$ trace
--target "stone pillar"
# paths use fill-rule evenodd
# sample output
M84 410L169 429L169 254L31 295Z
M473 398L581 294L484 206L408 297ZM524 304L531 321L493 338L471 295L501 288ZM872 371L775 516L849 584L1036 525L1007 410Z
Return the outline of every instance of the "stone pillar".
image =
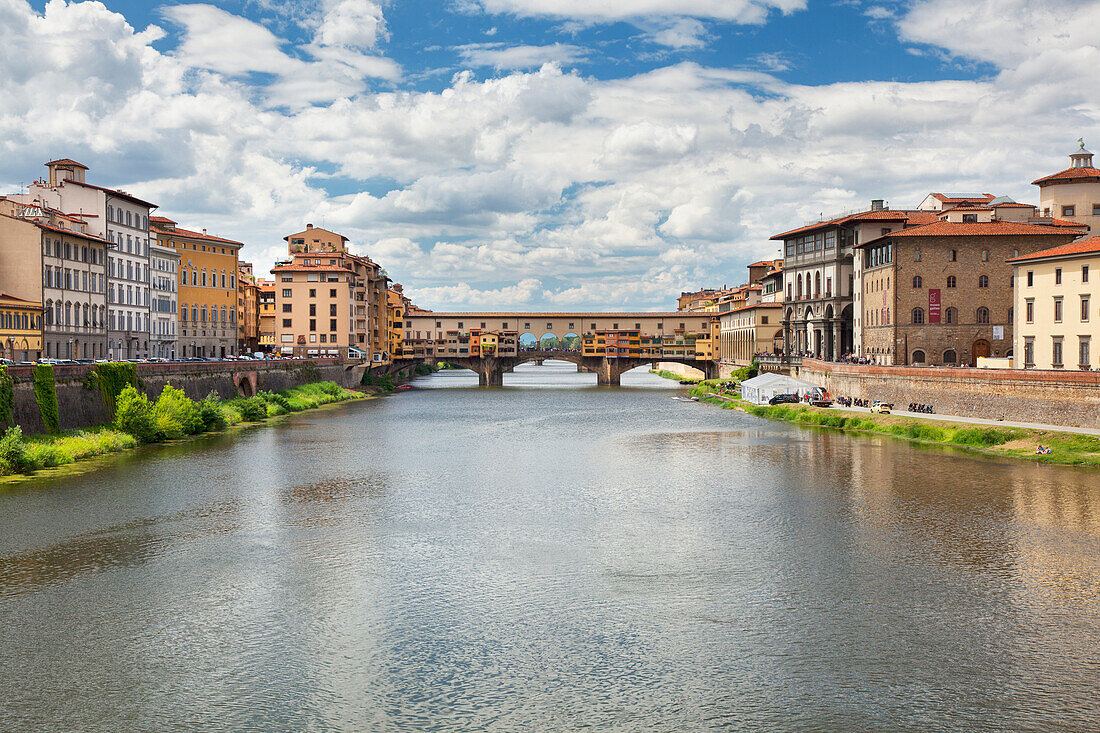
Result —
M841 326L841 319L835 318L832 325L833 337L833 342L832 353L830 357L832 361L839 361L842 354L842 350L841 335L842 331Z
M609 359L605 357L601 361L599 368L597 370L597 382L598 386L620 386L620 376L621 372L615 360Z
M479 386L484 387L498 387L503 386L503 370L501 366L495 358L482 358L478 366L477 370L479 377Z
M790 355L790 331L791 325L789 320L782 321L783 329L783 351L784 355Z
M719 363L716 361L706 361L704 364L704 378L709 380L718 379L720 378Z

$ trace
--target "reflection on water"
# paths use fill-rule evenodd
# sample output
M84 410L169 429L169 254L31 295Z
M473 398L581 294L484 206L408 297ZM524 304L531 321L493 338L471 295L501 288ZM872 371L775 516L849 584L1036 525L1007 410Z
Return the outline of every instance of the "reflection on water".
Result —
M585 727L621 730L1094 730L1100 712L1100 472L983 459L894 441L798 428L670 398L679 387L641 372L627 374L620 389L595 387L595 376L552 363L517 368L501 389L481 390L470 372L444 372L422 379L414 392L294 418L262 429L151 451L75 478L37 480L0 494L0 678L5 682L0 725L5 730L321 729L382 730L555 730Z

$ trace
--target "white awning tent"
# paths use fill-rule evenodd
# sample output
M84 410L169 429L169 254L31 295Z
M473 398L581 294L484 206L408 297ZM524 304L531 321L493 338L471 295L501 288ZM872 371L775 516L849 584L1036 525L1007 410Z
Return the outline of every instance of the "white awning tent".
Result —
M804 394L817 388L815 384L785 375L768 373L741 382L741 394L743 399L754 404L767 404L772 397L779 394Z

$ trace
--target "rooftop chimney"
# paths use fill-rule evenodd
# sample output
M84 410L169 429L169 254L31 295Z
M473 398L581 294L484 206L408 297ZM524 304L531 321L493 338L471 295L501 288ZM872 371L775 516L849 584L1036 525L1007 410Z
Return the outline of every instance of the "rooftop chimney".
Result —
M883 211L885 208L883 199L873 199L871 202L871 211Z
M307 223L306 228L308 230L313 228L315 226L311 223Z

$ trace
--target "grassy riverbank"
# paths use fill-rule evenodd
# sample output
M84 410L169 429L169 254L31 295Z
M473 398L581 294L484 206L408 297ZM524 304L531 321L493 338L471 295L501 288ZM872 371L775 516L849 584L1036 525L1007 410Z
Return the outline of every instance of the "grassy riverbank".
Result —
M0 439L0 475L29 474L41 469L65 465L89 458L120 452L144 444L171 441L215 431L243 423L255 423L275 416L314 409L327 404L365 398L363 394L347 390L332 382L316 382L286 389L276 393L262 391L253 397L222 400L213 394L200 401L189 400L180 390L167 386L154 402L131 386L122 390L116 401L114 422L110 425L49 435L23 436L19 427L8 428Z
M698 383L700 379L682 375L666 370L659 370L649 369L650 373L658 376L662 378L677 381L677 382L686 380L691 381L694 383Z
M808 426L822 427L854 432L877 434L919 442L976 451L991 455L1015 457L1046 463L1089 466L1100 466L1100 437L1063 432L1014 427L980 426L966 423L852 412L837 408L817 408L805 405L758 406L744 401L735 395L707 396L715 392L715 383L702 383L691 391L703 401L728 409L739 409L755 416ZM1051 447L1051 454L1038 455L1034 452L1039 445Z

